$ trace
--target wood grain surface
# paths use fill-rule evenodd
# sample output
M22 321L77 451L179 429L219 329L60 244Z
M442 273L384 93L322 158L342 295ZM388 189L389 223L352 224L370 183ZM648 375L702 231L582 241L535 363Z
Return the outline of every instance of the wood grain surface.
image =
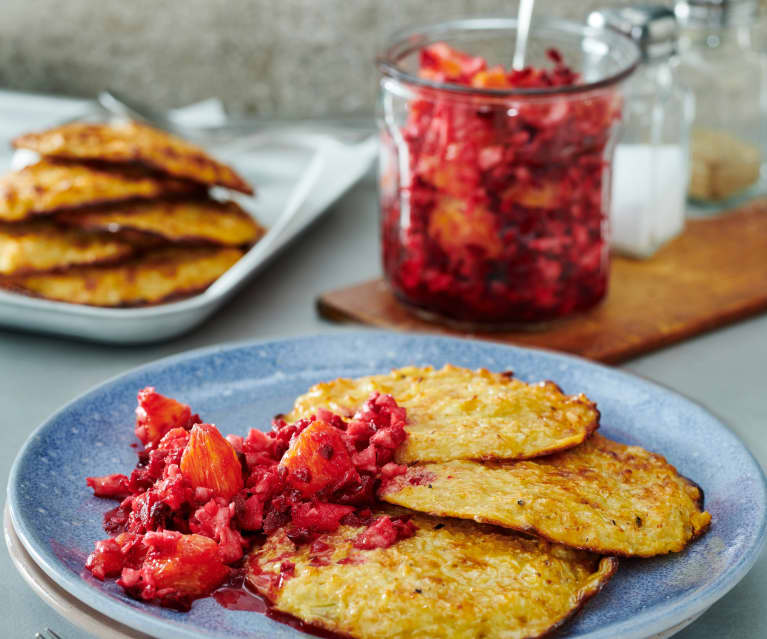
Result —
M335 321L352 321L395 330L467 336L505 343L564 351L606 363L617 363L746 317L767 309L767 202L767 198L715 218L689 220L684 233L645 261L616 257L612 260L609 292L603 303L588 312L557 321L539 330L469 333L419 318L398 303L383 280L374 280L322 294L316 302L320 314Z

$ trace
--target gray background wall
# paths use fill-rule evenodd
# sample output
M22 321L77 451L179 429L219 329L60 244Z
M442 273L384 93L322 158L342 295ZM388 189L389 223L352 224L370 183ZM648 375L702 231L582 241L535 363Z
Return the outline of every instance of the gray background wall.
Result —
M376 51L395 28L469 13L516 12L517 0L72 0L3 0L0 4L0 87L77 95L93 95L104 87L113 87L163 107L178 106L215 95L222 98L230 111L278 115L306 115L370 110L374 98L376 73L372 61ZM625 2L621 0L537 0L537 12L582 20L591 8Z
M399 27L469 13L516 12L517 0L69 0L4 0L0 5L0 87L77 95L93 95L108 85L166 108L213 96L221 96L230 111L292 116L370 110L375 94L374 54L390 32ZM537 0L537 12L582 19L591 8L625 0Z

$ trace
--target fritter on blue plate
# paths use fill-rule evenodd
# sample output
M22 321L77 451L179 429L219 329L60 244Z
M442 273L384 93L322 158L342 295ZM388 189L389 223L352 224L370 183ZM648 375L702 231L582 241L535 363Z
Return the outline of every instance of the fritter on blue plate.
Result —
M528 384L504 374L481 370L475 371L446 364L440 371L429 367L406 367L387 374L354 379L340 379L316 385L296 400L293 411L285 418L289 421L309 416L322 406L342 415L351 416L373 391L390 394L407 410L407 440L397 453L396 460L401 463L463 459L527 459L570 448L581 443L598 427L599 411L584 395L567 396L552 382Z
M449 520L416 515L411 519L418 529L414 536L397 542L387 548L363 550L354 547L353 541L365 527L343 526L334 533L322 535L317 541L296 547L282 528L270 536L263 547L254 551L247 564L246 580L279 610L322 628L360 639L476 639L522 639L542 636L565 622L605 585L616 569L618 561L465 521ZM286 571L285 564L292 564L293 568Z
M546 458L508 463L482 463L467 461L419 464L409 467L406 474L397 477L382 488L380 496L384 501L435 515L459 517L489 523L540 536L561 544L604 554L647 557L681 550L708 529L712 516L703 510L703 494L695 484L680 475L663 457L636 446L627 446L596 434L576 448Z

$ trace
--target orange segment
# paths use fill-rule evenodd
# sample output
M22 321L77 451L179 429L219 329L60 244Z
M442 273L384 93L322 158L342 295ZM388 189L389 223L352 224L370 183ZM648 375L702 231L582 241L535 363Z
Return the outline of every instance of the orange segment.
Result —
M279 464L288 471L287 481L306 496L312 495L325 488L339 486L353 478L359 480L341 431L323 421L315 421L295 438Z
M231 498L243 488L244 484L240 462L233 447L221 434L216 427L210 424L196 424L191 431L189 442L182 456L180 467L185 478L192 486L212 489L220 496L227 500Z

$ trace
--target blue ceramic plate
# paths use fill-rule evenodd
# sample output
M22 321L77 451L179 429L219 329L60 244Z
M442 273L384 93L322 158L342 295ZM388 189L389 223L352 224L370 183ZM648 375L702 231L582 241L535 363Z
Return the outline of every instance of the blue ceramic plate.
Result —
M582 638L645 638L682 624L711 606L744 576L759 554L766 532L766 485L760 467L736 436L703 408L670 391L619 371L562 355L467 340L362 332L220 347L187 353L150 364L99 386L61 409L31 436L15 461L9 484L9 501L14 527L27 550L48 575L82 602L118 621L157 637L202 638L282 638L299 636L297 631L256 613L223 609L212 599L198 600L187 614L135 602L111 581L102 583L83 575L83 563L95 540L103 538L102 515L112 504L93 497L84 477L131 470L135 463L133 427L136 390L148 385L185 402L225 432L244 434L252 425L267 429L274 414L290 409L293 399L317 381L383 372L408 364L453 364L499 371L511 369L523 380L553 379L567 392L584 392L597 403L602 414L602 433L617 440L661 452L683 474L697 481L705 490L706 506L714 518L711 530L682 554L647 560L623 560L616 576L562 634Z

